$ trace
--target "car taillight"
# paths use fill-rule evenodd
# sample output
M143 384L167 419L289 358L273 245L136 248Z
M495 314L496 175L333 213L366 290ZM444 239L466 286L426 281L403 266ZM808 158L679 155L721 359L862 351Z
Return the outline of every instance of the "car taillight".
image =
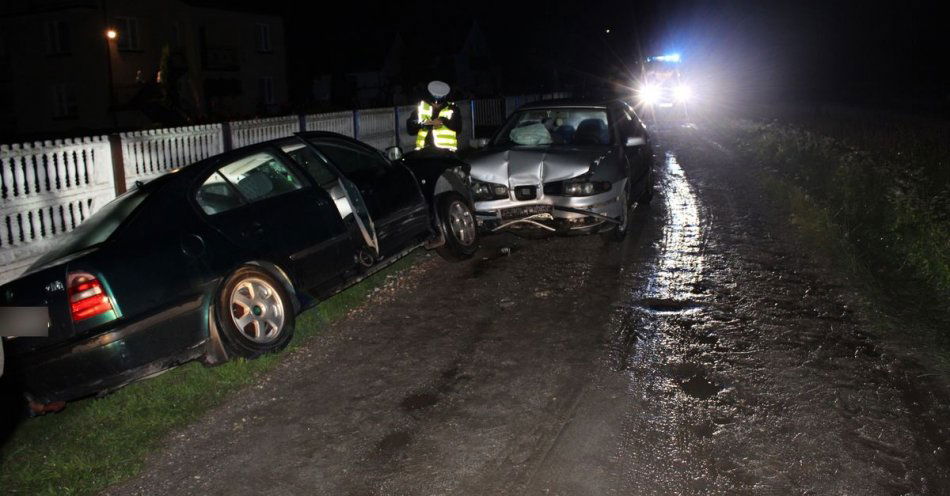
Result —
M113 310L113 306L100 281L94 276L88 273L80 272L69 273L67 280L68 293L71 315L74 322L100 315Z

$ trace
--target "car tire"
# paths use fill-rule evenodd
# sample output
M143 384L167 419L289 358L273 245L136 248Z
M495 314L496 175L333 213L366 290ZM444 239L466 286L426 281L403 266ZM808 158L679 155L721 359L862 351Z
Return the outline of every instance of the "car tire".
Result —
M220 291L215 302L215 314L220 334L228 354L249 359L256 358L263 354L276 352L286 347L293 337L295 322L295 312L291 296L281 283L270 274L262 269L254 266L244 266L235 271L226 281Z
M647 177L647 183L645 187L644 191L638 201L638 206L644 207L648 207L652 200L654 196L654 187L653 174L654 173L650 172Z
M437 253L443 258L450 261L461 261L472 257L478 248L478 230L472 209L463 197L459 193L451 192L440 195L437 199L436 206L440 231L445 241L443 245L437 248Z
M624 240L629 230L631 219L632 204L630 199L632 186L630 179L626 183L625 201L624 199L625 207L623 211L622 224L615 226L604 233L608 241L620 242Z

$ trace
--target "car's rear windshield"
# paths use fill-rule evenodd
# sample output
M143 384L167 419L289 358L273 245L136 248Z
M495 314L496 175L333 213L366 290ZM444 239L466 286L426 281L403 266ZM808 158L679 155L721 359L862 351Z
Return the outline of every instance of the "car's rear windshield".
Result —
M517 112L507 121L495 139L495 145L551 146L556 145L609 145L612 141L607 114L604 109L588 108L552 108L550 109L533 109Z
M150 188L136 188L119 196L108 203L74 229L61 235L58 242L54 248L38 259L30 268L40 267L58 259L80 251L85 250L106 241L115 231L146 198L151 190Z

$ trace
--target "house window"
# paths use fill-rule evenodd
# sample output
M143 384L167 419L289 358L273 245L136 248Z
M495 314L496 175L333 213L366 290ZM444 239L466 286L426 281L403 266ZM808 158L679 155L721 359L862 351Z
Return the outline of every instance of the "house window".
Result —
M47 54L54 55L68 54L70 51L68 24L64 21L60 20L46 22L46 40Z
M268 24L259 23L257 25L257 48L258 52L272 52L270 32L270 25Z
M259 79L260 99L263 104L267 105L271 105L275 103L274 93L273 88L273 77L263 77Z
M75 84L67 83L58 84L52 85L53 109L53 117L60 119L77 117L78 109Z
M140 42L139 23L137 18L125 17L119 17L115 19L118 32L118 36L117 47L121 50L136 51L141 49Z

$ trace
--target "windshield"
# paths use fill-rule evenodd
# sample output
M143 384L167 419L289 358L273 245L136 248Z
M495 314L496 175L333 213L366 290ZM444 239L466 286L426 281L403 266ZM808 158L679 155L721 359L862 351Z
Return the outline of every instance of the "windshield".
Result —
M97 212L83 222L73 230L60 235L59 240L55 247L36 261L30 268L40 267L50 262L66 256L86 249L106 241L112 234L148 195L149 190L145 188L136 188L121 195L105 205Z
M511 117L496 137L495 145L549 146L554 145L609 145L612 141L606 111L602 109L564 108L534 109L517 112Z

